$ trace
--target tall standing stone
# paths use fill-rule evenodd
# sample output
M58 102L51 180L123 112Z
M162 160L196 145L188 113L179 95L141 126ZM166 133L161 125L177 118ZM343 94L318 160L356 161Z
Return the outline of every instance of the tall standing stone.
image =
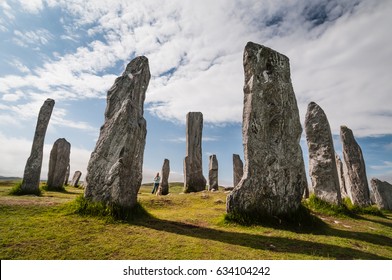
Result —
M80 171L75 171L75 173L74 174L70 185L73 187L77 188L79 183L80 177L81 179L82 172Z
M236 187L241 180L243 176L243 163L239 155L237 154L233 154L233 187Z
M145 95L150 79L150 72L147 58L143 56L134 59L128 64L123 74L115 80L114 84L108 92L107 97L107 104L105 112L105 121L100 131L100 135L97 142L88 164L85 181L85 197L90 200L103 202L126 208L131 208L137 204L137 196L142 180L142 170L144 151L146 139L146 122L143 116L143 110Z
M64 184L64 185L68 185L70 173L70 164L68 164L67 170L65 175Z
M218 163L216 155L210 155L209 160L209 190L212 191L216 191L219 189L218 180Z
M53 146L50 154L49 165L48 177L47 184L48 188L54 190L62 190L64 187L64 180L70 160L70 156L71 144L64 139L65 138L61 138L56 140Z
M298 210L307 183L302 152L299 144L302 131L297 104L290 77L289 58L267 47L250 42L245 46L244 57L244 69L245 75L243 120L242 127L245 163L244 174L241 181L227 197L227 212L234 216L251 217L261 220L268 217L290 215Z
M40 177L42 165L43 153L44 141L46 132L53 109L55 101L51 99L47 99L42 106L39 113L33 142L32 146L31 153L26 163L23 179L21 187L21 192L26 194L31 193L35 193L39 192Z
M343 156L347 170L347 178L348 184L345 185L348 191L351 200L354 205L363 206L367 206L371 204L370 200L370 196L366 172L365 164L361 148L356 141L353 134L352 130L344 126L340 126L340 135L343 148Z
M169 194L169 185L168 180L170 172L170 163L168 159L164 159L164 162L162 167L161 174L162 178L157 192L157 195L165 195Z
M335 153L335 158L338 175L341 195L342 198L348 197L348 193L346 188L345 177L344 169L343 164L339 155Z
M380 209L387 210L392 210L392 185L385 181L382 181L378 179L372 177L371 182L371 186L374 196L375 202Z
M205 190L206 184L206 180L203 175L202 164L202 138L203 120L203 116L201 112L189 112L186 116L186 156L184 160L184 192L188 193L191 192L196 192Z
M335 158L335 153L330 126L326 115L320 106L313 102L308 105L305 121L305 129L309 155L309 175L311 179L313 192L314 192L315 196L327 202L338 205L341 204L341 197L339 181Z

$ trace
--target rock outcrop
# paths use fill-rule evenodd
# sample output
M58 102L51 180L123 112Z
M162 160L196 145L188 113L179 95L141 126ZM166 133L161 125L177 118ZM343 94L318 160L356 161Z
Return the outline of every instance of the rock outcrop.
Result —
M48 179L47 182L48 189L55 190L64 190L64 182L68 165L69 167L70 157L71 145L65 138L61 138L56 140L53 146L50 154L49 163Z
M201 112L189 112L186 116L186 156L184 160L184 193L197 192L205 190L206 184L206 180L203 175L202 162L202 138L203 120L203 116Z
M162 167L161 174L162 178L157 192L157 195L165 195L169 194L169 185L168 180L170 172L170 163L168 159L164 159L164 162Z
M101 128L99 137L94 150L89 161L85 181L85 198L94 201L99 201L115 205L126 208L131 208L137 204L137 196L142 180L142 170L144 151L146 139L146 122L143 116L145 95L150 79L150 72L147 58L143 56L134 59L128 64L123 74L115 80L114 84L108 92L107 97L107 104L105 112L105 122Z
M354 137L352 130L345 126L341 126L340 130L340 134L343 150L343 156L347 170L347 175L346 187L351 200L354 205L362 206L367 206L371 204L368 184L366 172L365 163L361 149Z
M245 75L243 121L242 126L245 163L244 174L242 180L227 197L227 211L229 215L246 217L261 220L275 216L289 217L298 210L307 183L303 158L301 148L299 144L302 131L297 103L291 82L289 61L287 57L269 48L251 42L246 45L243 58Z
M330 126L326 115L320 106L314 102L310 102L308 106L305 121L305 129L309 155L309 174L312 184L312 189L316 197L317 197L329 203L338 205L341 204L341 197L339 181L335 158L335 151Z
M31 153L26 163L21 188L21 192L27 194L31 193L33 194L39 192L40 177L42 165L43 153L44 141L46 132L55 103L55 101L51 99L47 99L42 106L39 113L32 146Z
M345 178L345 174L344 170L343 163L341 160L341 159L338 154L335 153L335 156L336 166L338 174L340 190L342 199L348 197L348 193L346 187Z
M382 181L378 179L372 177L371 182L371 186L374 196L375 201L377 205L380 209L387 210L392 210L392 185L385 181Z
M82 173L81 171L75 171L75 173L74 174L70 185L73 187L77 188L79 185L79 181L81 177Z
M237 186L238 184L241 180L243 176L243 163L239 155L237 154L233 154L233 187Z
M218 191L219 187L218 182L218 163L216 155L210 155L209 160L209 191Z

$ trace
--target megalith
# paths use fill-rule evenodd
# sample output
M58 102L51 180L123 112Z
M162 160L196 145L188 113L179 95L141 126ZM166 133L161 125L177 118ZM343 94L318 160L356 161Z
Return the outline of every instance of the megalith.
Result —
M54 144L50 153L49 164L48 178L47 183L48 189L55 190L63 190L64 186L64 179L66 175L68 164L69 166L70 158L71 145L65 138L61 138L56 140Z
M340 190L342 199L348 197L348 193L346 187L345 178L345 174L342 160L341 159L337 153L335 153L335 156L336 166L338 174Z
M186 156L184 160L184 193L197 192L205 190L206 184L206 180L203 175L202 162L202 138L203 120L203 116L201 112L189 112L186 116Z
M47 99L42 106L39 112L37 123L30 156L27 160L24 171L23 179L21 187L21 192L27 194L34 194L39 192L40 177L42 165L43 153L44 141L46 132L53 109L55 102L53 99Z
M79 183L80 177L81 179L82 172L80 171L75 171L75 173L74 174L70 185L73 187L77 188Z
M148 60L145 56L135 57L127 66L122 75L115 80L114 84L109 90L107 94L107 104L105 112L105 120L103 125L100 130L100 134L94 150L91 155L88 165L85 180L85 198L94 201L99 201L125 208L131 208L137 204L137 196L142 180L142 170L144 151L146 139L146 121L143 116L145 95L150 79L150 73Z
M215 154L209 156L209 191L218 191L219 187L218 182L218 161L216 156Z
M69 163L66 171L64 182L64 185L68 185L70 173L70 165Z
M362 206L367 206L371 204L370 197L369 189L366 172L365 164L361 148L356 141L353 134L352 130L345 126L340 126L340 136L342 144L343 152L343 156L347 170L347 178L346 187L351 200L354 205Z
M170 172L170 163L168 159L164 159L164 162L161 170L161 174L162 178L157 192L157 195L165 195L169 194L169 185L168 180Z
M380 209L387 210L392 210L392 185L385 181L382 181L378 179L372 177L371 182L371 186L374 196L375 202Z
M237 154L233 154L233 187L237 186L243 176L243 163L239 155Z
M299 145L302 132L296 98L291 84L289 58L267 47L250 42L245 47L243 59L245 76L243 118L242 127L245 165L243 177L239 183L227 197L227 212L235 217L251 217L259 220L268 219L274 216L290 216L298 210L307 183L301 147Z
M307 112L305 118L305 129L309 155L309 174L312 185L311 187L316 197L317 197L329 203L338 205L341 204L341 197L338 173L336 165L335 152L330 126L326 114L320 106L314 102L310 102L308 105Z

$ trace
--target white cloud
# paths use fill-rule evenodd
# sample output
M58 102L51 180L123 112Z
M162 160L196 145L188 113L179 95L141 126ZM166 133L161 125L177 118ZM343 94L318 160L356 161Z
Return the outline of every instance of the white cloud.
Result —
M8 64L14 67L22 73L30 73L30 69L25 65L24 65L22 61L16 58L13 59L9 61L8 60Z
M24 10L30 13L36 14L42 10L43 8L43 1L41 0L18 0L19 4L20 2L20 7Z
M28 47L32 45L35 46L39 46L48 44L53 38L53 36L47 29L41 28L40 29L24 32L23 32L19 30L14 30L14 35L13 42L22 47Z

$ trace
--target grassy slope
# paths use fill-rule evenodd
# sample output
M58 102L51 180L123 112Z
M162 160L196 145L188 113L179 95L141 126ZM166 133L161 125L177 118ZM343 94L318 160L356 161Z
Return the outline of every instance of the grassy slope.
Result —
M150 194L151 186L143 186L140 191L139 201L152 216L132 223L108 222L103 219L73 214L72 202L83 190L67 187L64 193L44 191L42 197L28 196L16 197L7 195L11 188L11 184L3 181L0 185L0 259L7 259L386 259L392 259L392 213L385 211L385 217L362 215L354 218L345 216L330 216L323 214L317 214L325 225L316 229L301 230L256 226L247 227L224 222L226 194L222 192L181 194L181 187L171 187L171 194L163 198Z

